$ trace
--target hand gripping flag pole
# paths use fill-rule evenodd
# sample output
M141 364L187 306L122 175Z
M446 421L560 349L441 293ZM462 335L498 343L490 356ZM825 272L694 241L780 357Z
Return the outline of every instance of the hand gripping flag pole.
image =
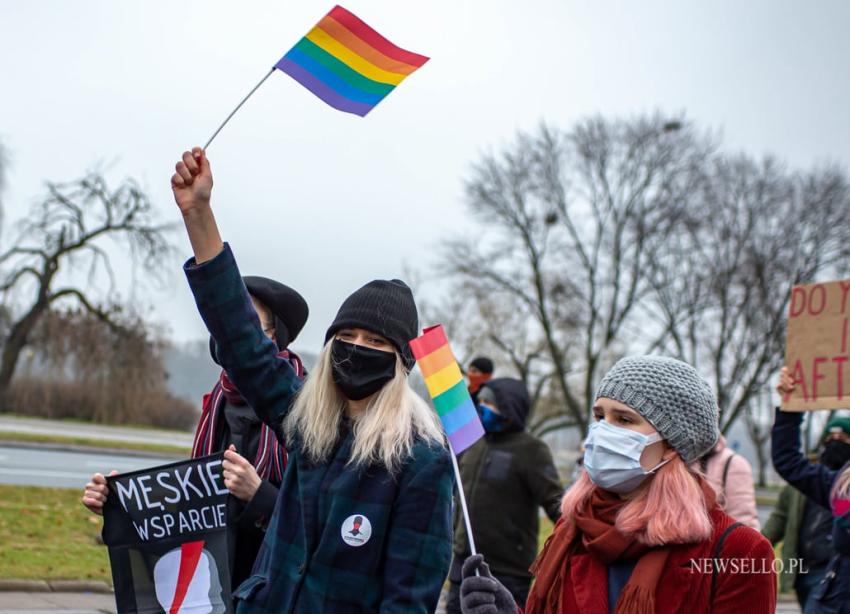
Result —
M435 408L442 422L449 443L459 496L472 555L476 553L468 509L456 456L468 448L484 435L484 431L458 365L451 350L442 325L425 328L422 335L409 343L419 366Z
M335 6L300 40L279 60L227 117L206 143L205 150L221 130L249 98L268 78L277 69L289 75L329 105L339 110L361 116L366 115L408 76L427 62L429 58L397 47L353 14L340 6Z

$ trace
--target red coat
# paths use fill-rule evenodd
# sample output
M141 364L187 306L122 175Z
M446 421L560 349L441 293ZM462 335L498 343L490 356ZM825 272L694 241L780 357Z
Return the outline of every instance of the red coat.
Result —
M735 521L718 509L710 514L715 527L712 539L702 543L673 546L655 593L656 614L776 614L776 575L773 568L774 552L770 543L758 531L746 526L739 526L727 535L720 554L713 603L709 604L712 578L709 566L715 544L726 528ZM608 614L608 596L607 567L587 552L571 556L570 581L565 582L561 614ZM725 564L726 570L718 569Z

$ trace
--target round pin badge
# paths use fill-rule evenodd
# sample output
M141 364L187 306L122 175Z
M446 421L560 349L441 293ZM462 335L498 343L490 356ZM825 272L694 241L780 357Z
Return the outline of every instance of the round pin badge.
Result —
M361 514L350 515L342 524L341 533L343 541L347 544L354 547L358 547L367 543L371 536L371 524L367 517Z

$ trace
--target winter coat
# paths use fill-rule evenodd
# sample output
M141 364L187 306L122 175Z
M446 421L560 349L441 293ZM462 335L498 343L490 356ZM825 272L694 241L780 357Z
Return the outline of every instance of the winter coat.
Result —
M251 575L253 564L263 541L268 520L272 515L277 498L280 482L262 478L259 489L248 502L241 501L235 497L228 497L228 524L230 531L231 582L233 590ZM235 408L224 398L222 410L218 415L219 423L216 430L220 433L220 443L216 451L225 451L230 443L230 435L225 416L230 411L244 409L240 407ZM256 458L260 437L260 424L252 424L248 434L246 446L240 453L249 460Z
M529 568L537 553L539 526L539 508L543 508L553 522L560 518L560 501L564 492L548 446L523 430L530 404L524 385L518 380L500 378L489 381L480 388L492 389L501 414L510 422L507 431L487 434L461 455L459 465L477 551L484 554L492 572L498 577L504 575L531 580ZM461 562L470 554L467 532L460 508L455 506L454 556Z
M776 607L776 577L773 570L774 554L770 543L754 529L741 525L733 529L724 538L716 566L712 568L712 559L715 545L724 533L735 521L716 507L711 516L714 529L712 537L704 542L670 546L670 553L658 582L655 594L656 614L774 614ZM560 614L609 614L608 595L608 567L589 553L581 552L570 556L570 581L564 583ZM712 582L716 586L712 600Z
M451 551L452 462L447 449L418 441L400 469L392 476L384 467L349 465L354 438L350 424L341 419L338 442L328 461L320 464L311 462L297 437L286 440L289 460L274 512L250 578L237 589L238 612L358 613L363 612L433 613L449 567ZM274 430L283 443L282 423L301 384L287 360L278 357L276 345L263 334L229 246L211 260L197 266L191 259L184 268L202 317L216 341L223 368L256 414Z
M754 483L751 465L744 457L736 453L727 446L725 437L721 436L715 446L704 459L702 468L709 482L718 494L718 504L729 516L742 523L758 530L760 526L757 511Z
M844 470L850 470L850 462L837 471L823 465L810 462L801 451L801 426L803 415L799 412L784 412L777 408L772 434L772 458L775 469L784 479L807 497L823 507L831 508L830 491L837 476ZM833 544L837 553L830 563L824 580L812 593L816 603L815 614L850 613L850 513L836 519L833 528Z
M799 543L802 523L807 505L818 505L808 500L800 491L787 484L781 491L775 508L762 529L762 533L773 545L782 542L781 549L783 564L780 576L780 592L788 592L792 590L801 569L800 564L796 562L799 558ZM831 541L831 535L821 535L821 539Z

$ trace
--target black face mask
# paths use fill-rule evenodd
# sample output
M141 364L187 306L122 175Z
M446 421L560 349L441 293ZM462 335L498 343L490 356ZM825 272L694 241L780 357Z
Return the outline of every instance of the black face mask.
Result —
M827 442L824 446L820 456L820 463L831 469L835 470L839 469L850 460L850 443L834 439Z
M396 363L397 357L395 352L389 352L347 343L337 339L332 342L332 367L333 379L348 399L353 400L361 400L377 392L395 376Z

